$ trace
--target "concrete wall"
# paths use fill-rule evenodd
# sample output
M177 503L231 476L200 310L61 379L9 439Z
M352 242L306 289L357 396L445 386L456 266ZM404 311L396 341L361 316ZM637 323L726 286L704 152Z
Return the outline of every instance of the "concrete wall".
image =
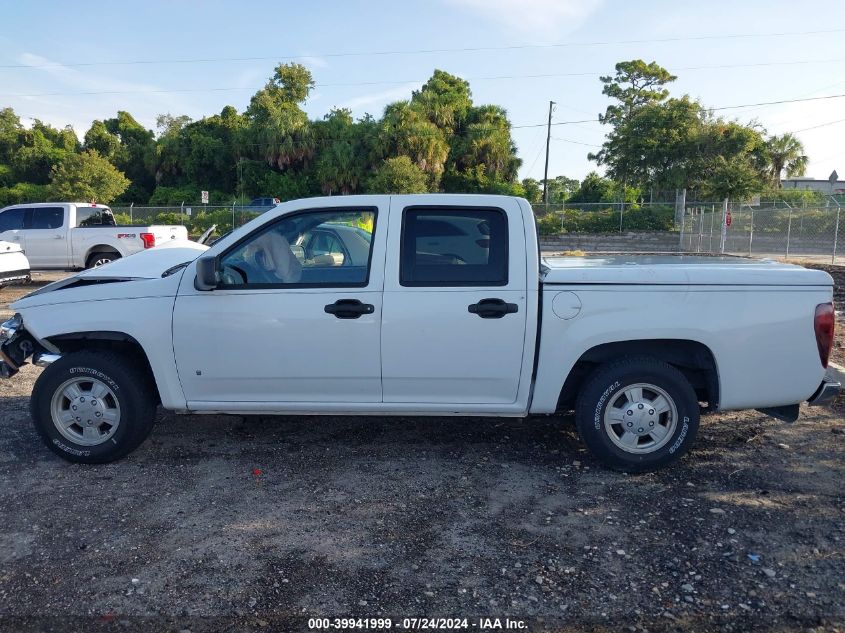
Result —
M645 252L674 252L678 250L679 236L676 232L631 232L625 233L591 234L573 233L554 236L540 236L541 251L562 251L579 250L587 252L600 251Z
M586 252L677 252L681 250L688 252L719 252L719 234L703 234L699 245L699 236L686 234L683 249L679 249L679 234L675 232L630 232L625 233L591 234L573 233L554 236L540 236L540 244L542 252L569 251L580 250ZM754 233L749 254L748 233L729 231L726 241L725 252L731 254L750 255L785 256L787 240L785 234ZM813 255L830 255L833 251L834 235L803 236L793 233L790 237L789 251L790 256ZM840 237L837 251L845 256L845 232Z

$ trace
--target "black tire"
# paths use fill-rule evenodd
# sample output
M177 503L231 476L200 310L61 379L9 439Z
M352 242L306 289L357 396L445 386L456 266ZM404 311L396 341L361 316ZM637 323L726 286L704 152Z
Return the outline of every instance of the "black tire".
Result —
M686 378L677 368L655 358L639 356L621 358L599 366L585 381L579 392L576 405L576 424L582 439L592 454L609 468L631 473L649 472L666 466L686 453L695 441L699 425L700 409L696 394ZM649 414L648 398L660 394L645 387L642 392L646 398L645 411L637 411L639 404L627 410L627 396L623 396L626 387L638 384L652 385L666 393L677 411L676 423L671 427L665 414L644 418L645 422L639 422L637 416ZM620 402L624 405L617 415L632 417L616 424L609 422L610 428L605 423L605 415L612 404L615 408ZM627 433L636 436L636 448L625 450L610 437L612 433L618 438ZM649 432L648 425L655 427L653 422L671 430L658 441ZM639 437L637 430L647 434ZM629 433L624 426L632 426ZM647 446L651 441L653 448Z
M153 427L158 398L155 386L147 372L139 369L131 357L106 352L76 352L63 357L46 368L36 381L30 403L31 416L36 430L49 449L66 460L79 463L106 463L120 459L138 447L147 437ZM96 379L108 387L113 394L107 397L112 405L119 407L119 421L110 438L100 444L92 445L76 442L61 433L53 421L52 413L54 396L67 381L87 377Z
M116 260L121 258L120 254L116 252L108 252L104 251L102 252L95 252L91 254L86 262L86 269L94 268Z

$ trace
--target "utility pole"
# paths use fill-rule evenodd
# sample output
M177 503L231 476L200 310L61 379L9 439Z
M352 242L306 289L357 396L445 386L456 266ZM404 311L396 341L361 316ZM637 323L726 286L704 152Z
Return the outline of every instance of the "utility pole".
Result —
M549 105L549 109L547 131L546 153L545 158L545 164L543 186L543 202L548 210L548 171L549 159L550 137L551 124L554 102L550 100Z

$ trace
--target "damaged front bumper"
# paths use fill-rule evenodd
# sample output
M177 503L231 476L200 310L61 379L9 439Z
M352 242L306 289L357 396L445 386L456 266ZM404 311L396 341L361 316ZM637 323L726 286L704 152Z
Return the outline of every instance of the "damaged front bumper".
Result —
M48 364L58 358L56 354L51 354L40 346L38 342L25 330L21 316L18 314L0 325L0 378L12 378L32 355L35 364Z

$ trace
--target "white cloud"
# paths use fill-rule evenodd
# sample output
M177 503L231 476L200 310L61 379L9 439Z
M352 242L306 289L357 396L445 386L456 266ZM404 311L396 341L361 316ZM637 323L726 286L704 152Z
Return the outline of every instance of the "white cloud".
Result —
M71 68L55 62L47 58L31 53L22 53L17 60L22 64L38 70L80 91L90 91L105 92L109 91L122 92L145 91L156 90L155 86L147 84L142 84L100 77Z
M603 3L603 0L444 0L450 4L471 10L492 21L498 22L512 29L548 36L552 36L561 32L570 32L576 28Z
M178 95L156 92L160 87L153 84L129 81L100 74L93 70L81 70L63 65L48 58L30 53L22 53L16 58L19 63L30 67L38 73L24 86L7 86L12 93L33 93L32 96L13 97L11 105L16 106L29 117L35 117L59 127L69 124L73 126L78 136L83 135L94 119L114 116L118 110L128 110L139 122L152 129L157 114L166 112L183 113L195 116L196 111ZM97 93L93 94L77 94L73 93ZM21 108L20 103L27 104Z
M301 63L306 66L313 68L324 68L329 66L328 61L322 57L316 56L305 55L298 58L297 61Z
M395 88L379 92L366 94L351 98L340 104L338 107L347 108L354 110L368 106L386 104L393 101L401 99L407 99L411 97L411 92L415 89L421 88L419 83L408 83Z

